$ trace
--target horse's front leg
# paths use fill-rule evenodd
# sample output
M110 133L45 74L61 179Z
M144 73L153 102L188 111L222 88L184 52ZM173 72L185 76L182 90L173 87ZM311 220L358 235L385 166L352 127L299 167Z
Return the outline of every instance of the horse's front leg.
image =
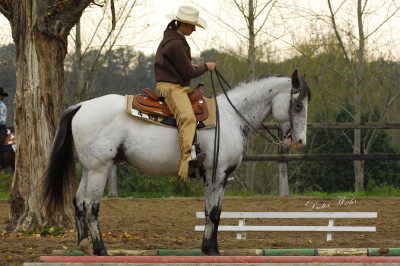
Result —
M220 176L220 178L217 177L214 183L211 181L211 177L207 178L205 182L205 216L206 218L205 227L202 245L202 252L208 255L220 255L218 246L217 235L218 227L219 225L222 206L223 196L225 189L226 183L226 179L224 176Z

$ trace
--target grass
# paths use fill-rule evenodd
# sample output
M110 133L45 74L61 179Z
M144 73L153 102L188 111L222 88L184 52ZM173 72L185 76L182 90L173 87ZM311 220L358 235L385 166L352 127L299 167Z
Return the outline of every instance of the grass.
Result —
M303 196L324 197L335 197L349 195L356 197L400 197L400 189L392 186L386 185L382 185L384 186L380 186L366 189L362 191L358 192L347 191L330 193L324 192L313 191L302 193L292 194L290 195L299 196Z
M293 196L300 196L323 197L337 197L341 196L364 197L400 197L400 189L389 185L385 185L381 186L378 186L366 189L360 192L345 191L332 193L324 192L313 191L302 193L293 193L289 195ZM180 195L169 192L155 191L149 191L125 193L122 190L120 193L120 197L147 198L155 198L178 197L197 197L202 196L205 194L200 195L196 193L195 195ZM258 194L251 191L227 191L224 196L263 196L260 194ZM9 199L10 195L9 191L0 190L0 199Z
M0 191L0 199L9 199L10 195L10 192L8 191Z

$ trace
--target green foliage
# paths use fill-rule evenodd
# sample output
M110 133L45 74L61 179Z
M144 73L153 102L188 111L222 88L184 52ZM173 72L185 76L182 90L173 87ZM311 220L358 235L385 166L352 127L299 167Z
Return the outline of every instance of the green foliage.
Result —
M9 195L9 190L10 192L13 176L13 175L9 173L3 172L5 171L0 171L0 198L8 197Z
M203 182L202 180L198 180L188 179L186 182L177 177L163 177L153 176L143 173L131 166L125 165L120 165L118 172L118 184L119 190L118 192L121 197L129 197L127 196L148 198L153 197L160 197L181 196L185 197L190 196L200 196L204 195Z
M359 192L345 191L340 191L332 193L317 191L309 191L302 193L295 193L292 195L296 196L300 196L323 197L337 197L341 196L356 197L399 197L400 195L400 188L385 184L384 185L371 187L368 188Z
M333 193L341 191L350 191L354 190L354 173L352 161L317 161L315 162L298 162L290 163L290 169L296 173L290 181L292 189L294 193L303 193L317 190L323 192ZM353 138L354 130L332 130L320 129L308 131L308 140L309 144L304 148L303 152L313 154L336 154L345 153L350 154L353 152L350 142ZM379 188L382 192L388 183L393 187L400 187L400 163L396 161L365 161L365 179L367 186L366 192L376 191ZM391 138L386 132L381 130L378 133L374 142L368 153L396 153L391 144ZM362 118L363 122L373 121L379 117L379 111L375 107L371 112L364 112ZM346 111L342 111L337 116L336 122L353 122ZM372 134L372 130L362 130L362 139L366 140L368 136ZM317 115L317 122L323 122L318 119L321 117Z

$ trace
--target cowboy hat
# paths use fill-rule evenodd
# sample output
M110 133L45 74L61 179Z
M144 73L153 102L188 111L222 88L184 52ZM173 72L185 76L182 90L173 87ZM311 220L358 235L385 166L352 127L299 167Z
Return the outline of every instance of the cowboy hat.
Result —
M179 21L193 25L198 26L205 29L207 26L207 22L199 16L199 10L189 6L184 5L180 6L177 14L169 14L165 16L169 19Z
M5 93L3 88L1 86L0 88L0 95L6 97L8 96L8 93Z

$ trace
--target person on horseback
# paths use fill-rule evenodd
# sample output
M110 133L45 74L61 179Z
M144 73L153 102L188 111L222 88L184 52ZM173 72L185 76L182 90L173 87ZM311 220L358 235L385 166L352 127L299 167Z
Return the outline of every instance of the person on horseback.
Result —
M4 102L4 97L8 97L8 93L5 93L3 88L1 86L0 88L0 165L3 163L4 159L4 153L3 148L5 140L7 133L6 125L7 115L7 108Z
M216 68L216 62L208 62L201 65L194 65L192 62L190 47L185 36L189 36L195 30L197 26L205 29L207 25L206 21L199 17L199 12L195 7L185 6L180 6L177 14L170 14L166 16L171 20L164 32L163 38L156 52L154 67L155 76L157 83L156 93L160 97L164 97L166 103L173 114L176 120L178 128L178 139L181 155L179 162L179 168L178 175L185 180L193 169L199 167L205 159L205 153L200 153L194 158L192 158L191 152L196 130L196 120L188 95L191 79L201 75Z

